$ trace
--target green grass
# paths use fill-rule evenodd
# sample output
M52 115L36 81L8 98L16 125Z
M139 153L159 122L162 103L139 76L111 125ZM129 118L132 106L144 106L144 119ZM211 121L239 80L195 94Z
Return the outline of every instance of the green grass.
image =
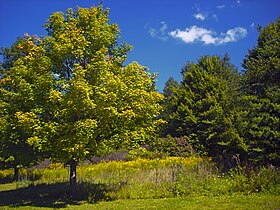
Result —
M173 158L169 157L164 159L155 159L153 160L141 159L125 162L105 162L94 165L82 165L77 167L78 178L77 189L75 197L70 197L68 191L68 170L59 164L53 165L49 168L31 170L22 169L20 181L16 183L11 183L7 182L8 178L12 176L12 170L4 170L0 171L0 204L0 209L8 209L12 208L25 209L39 208L44 209L51 209L55 208L62 209L280 209L280 170L272 167L262 168L257 171L253 171L247 172L241 168L234 170L227 174L221 174L217 171L212 163L208 160L197 157L179 158Z
M202 210L213 209L217 210L232 209L240 209L244 210L249 209L255 210L272 209L280 209L280 196L258 195L233 195L231 196L206 196L186 197L182 197L162 199L130 199L111 201L104 202L106 201L99 202L95 204L90 204L82 202L72 203L73 204L67 203L58 202L52 206L48 206L43 203L35 205L36 204L27 204L24 206L4 206L0 209L16 209L20 210L25 209L42 209L40 210L57 208L58 209L72 209L83 210L87 209L96 210L103 210L117 209L122 210L139 209L146 210L153 209L168 210L177 209L175 210L185 209L192 210L197 209Z
M213 197L199 196L197 197L185 197L179 198L157 199L131 200L119 200L111 202L101 202L94 205L85 204L72 209L128 209L126 210L133 209L164 209L168 210L173 209L179 210L177 209L224 209L252 209L256 210L261 209L275 209L280 208L280 197L266 196L225 196ZM68 209L72 208L70 205Z

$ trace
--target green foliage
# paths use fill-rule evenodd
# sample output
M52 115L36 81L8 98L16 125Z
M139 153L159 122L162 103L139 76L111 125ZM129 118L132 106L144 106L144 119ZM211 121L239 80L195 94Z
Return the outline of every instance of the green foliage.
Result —
M197 63L188 63L183 70L183 79L179 87L173 89L174 92L172 97L169 97L172 112L169 117L168 122L167 129L170 135L178 137L185 136L189 137L189 142L196 151L201 154L206 154L221 160L227 164L233 154L239 153L243 154L247 148L243 140L239 135L235 127L236 109L236 105L235 98L238 94L239 75L237 71L229 61L228 55L222 58L215 56L212 57L208 56L201 57Z
M186 137L172 137L168 135L167 137L163 138L155 138L149 143L150 149L156 156L163 157L173 156L178 157L186 157L190 156L194 154L194 151L192 147L189 142L189 139Z
M243 63L244 68L242 79L242 86L243 96L240 101L241 105L241 124L240 131L250 146L248 155L251 162L256 165L266 165L271 164L279 166L280 136L279 128L280 122L280 72L280 53L280 44L279 40L280 34L279 30L280 26L280 19L263 28L259 29L260 34L258 38L258 42L256 47L249 51Z
M14 177L13 170L9 169L2 169L0 172L0 182L1 184L8 183L12 182L14 179Z
M254 170L247 167L240 167L233 169L228 174L220 174L212 162L206 159L195 157L189 157L185 158L179 157L169 157L162 159L139 159L131 161L118 161L104 162L93 165L82 165L78 166L77 171L79 175L78 184L78 189L79 193L77 198L85 199L90 202L94 202L102 200L152 198L167 198L181 196L208 196L234 195L242 194L247 195L257 193L275 195L279 195L280 191L279 168L269 167L263 167ZM55 164L43 169L21 170L21 182L17 185L19 189L27 186L34 187L44 184L54 185L60 183L64 183L68 180L67 173L67 169L59 165ZM0 173L1 182L9 177L11 172L5 170Z
M53 13L44 25L49 35L40 39L36 36L32 37L28 35L18 40L11 48L3 49L4 60L1 65L0 86L0 123L1 127L0 136L0 162L11 162L17 170L19 166L29 166L39 158L46 157L75 166L77 162L101 153L124 147L135 147L146 142L155 132L161 120L155 119L161 109L160 102L163 96L156 91L155 82L156 74L150 74L147 68L135 62L125 65L126 55L132 47L126 44L119 44L119 29L117 24L111 24L109 20L109 9L103 9L102 4L96 7L86 8L68 9L65 14L61 12ZM76 167L70 167L73 174Z
M280 52L279 54L280 44L279 40L280 38L280 17L276 21L270 24L263 28L259 27L259 36L257 42L257 46L249 51L244 60L243 65L244 69L243 74L243 87L246 92L250 94L261 96L265 96L266 88L276 86L279 90L280 68Z
M178 82L174 79L175 78L170 77L165 84L165 86L163 92L164 99L161 104L162 104L162 110L159 117L165 121L165 122L160 128L160 136L165 136L172 132L172 131L168 125L168 124L170 121L170 116L174 110L172 109L174 109L172 105L172 98L175 91L179 86Z
M183 78L180 84L172 78L167 81L162 95L157 92L155 84L156 74L150 74L147 67L142 66L136 62L126 64L127 53L131 50L131 46L125 43L119 44L119 29L117 24L111 24L109 20L109 11L100 5L96 7L69 9L65 13L59 12L52 14L45 24L48 35L40 38L26 34L10 47L1 49L3 60L0 66L0 156L1 168L14 167L15 178L25 185L34 184L29 180L41 182L63 182L67 180L67 170L59 165L52 165L53 169L31 170L24 169L45 157L71 165L70 174L74 175L77 162L118 149L129 148L127 159L133 161L116 163L103 163L95 167L81 166L78 170L82 175L79 186L88 200L124 198L157 198L198 194L202 195L207 194L216 195L239 192L246 193L262 192L279 195L279 168L269 167L247 171L242 166L279 166L280 114L280 53L279 31L280 19L261 29L256 48L250 49L243 62L244 70L241 78L227 56L203 56L196 62L186 64L182 71ZM237 166L229 175L220 176L209 162L203 164L199 161L186 164L185 160L191 160L193 153L213 157L219 167L228 169ZM0 172L1 182L9 182L11 178L11 170ZM170 157L163 160L153 158ZM160 138L154 135L159 131Z
M27 33L24 38L19 39L11 48L7 48L3 50L4 55L4 59L1 65L2 69L0 80L0 104L1 108L0 115L0 122L1 126L0 137L1 146L0 151L0 161L5 163L5 165L12 166L16 168L23 166L28 166L33 163L39 158L42 151L42 143L46 140L42 135L42 127L46 116L44 110L45 106L44 102L46 99L46 93L51 87L53 78L50 72L48 71L49 59L44 55L45 51L41 40L36 36L31 37Z
M69 10L65 13L54 13L47 22L46 26L49 36L45 38L47 52L52 64L52 73L56 78L56 88L51 90L49 104L52 111L51 120L48 125L50 130L49 135L50 142L48 147L56 159L66 162L72 160L79 161L94 155L98 155L100 151L104 151L117 147L136 146L146 141L149 136L155 132L157 123L154 119L160 109L159 103L162 96L154 89L154 81L155 77L148 72L146 68L135 62L123 67L127 52L131 49L128 45L124 44L118 46L117 42L119 35L118 25L109 23L108 11L99 6L87 9L78 7L77 11Z
M268 166L270 167L261 167L260 169L256 170L251 169L246 167L241 167L233 169L231 169L230 174L231 178L235 181L234 182L232 186L232 191L237 191L247 193L256 193L261 192L265 194L278 195L279 195L280 191L280 173L279 168L276 168L272 166Z
M164 110L160 117L166 121L165 125L161 127L160 135L164 136L169 135L177 137L187 136L189 142L196 152L213 157L221 168L228 169L236 165L242 165L251 164L255 166L260 165L271 165L279 166L279 145L280 135L279 131L280 119L280 108L279 104L280 98L280 76L279 65L280 61L279 28L280 19L263 28L259 28L260 36L259 34L257 46L249 51L243 63L244 70L241 78L237 71L229 61L229 57L226 55L222 58L215 56L202 56L197 63L188 63L182 71L183 79L179 86L171 77L167 82L164 91L165 98L163 105ZM239 163L234 162L234 157L239 157Z
M155 158L156 155L151 151L148 150L144 147L138 147L140 148L136 148L129 151L126 158L128 160L135 160L141 158L150 159Z
M242 121L240 125L240 131L250 146L248 150L248 158L250 162L254 165L263 165L272 164L278 167L279 163L279 138L280 140L279 124L280 104L276 102L274 97L272 98L269 97L263 98L253 95L248 95L242 97L242 109L240 113Z

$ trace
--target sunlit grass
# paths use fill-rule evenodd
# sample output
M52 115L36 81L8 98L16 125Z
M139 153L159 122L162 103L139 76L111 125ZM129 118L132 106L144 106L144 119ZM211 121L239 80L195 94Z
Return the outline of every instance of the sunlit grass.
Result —
M154 210L158 209L163 210L186 210L184 209L193 210L222 210L226 209L259 210L267 209L268 210L274 210L280 208L280 196L260 195L250 195L246 196L242 195L234 195L230 196L226 195L227 196L214 196L216 197L206 196L182 197L173 198L157 199L131 199L111 201L104 201L93 204L89 204L84 202L73 204L67 204L58 208L63 210L66 209L84 210L88 209L95 210L128 210L132 209L137 210ZM16 207L8 206L0 207L2 209L32 210L34 209L47 210L53 209L53 207L49 207L42 205L36 206L30 205Z
M7 177L12 177L13 170L3 170L0 174L0 195L0 204L3 203L5 207L10 206L23 206L23 205L59 208L66 208L69 203L75 202L78 206L71 206L71 208L87 207L87 203L100 203L90 207L91 210L94 206L103 205L110 209L114 209L111 203L103 203L103 201L113 201L114 205L124 202L124 205L136 205L133 200L146 199L145 202L154 202L163 207L166 199L174 198L175 200L180 197L177 206L179 209L182 202L187 205L188 201L193 207L200 204L195 202L202 198L207 198L203 204L212 206L211 199L207 201L208 198L213 198L214 206L220 197L225 199L227 195L234 203L236 199L242 202L242 197L266 196L275 195L270 197L274 205L280 194L280 173L279 169L271 167L263 168L254 173L246 174L244 169L233 170L226 174L220 174L211 160L198 157L169 157L162 159L139 159L131 161L119 161L103 162L96 164L89 164L79 165L77 169L78 180L77 191L77 197L73 198L68 198L68 168L60 164L51 164L48 168L38 169L21 169L19 182L9 182L3 183L3 180L8 180ZM232 205L223 200L221 205ZM155 204L149 204L149 208ZM235 207L236 203L229 207ZM162 200L152 200L154 199L164 199ZM192 198L198 198L193 201ZM219 209L219 206L213 209Z

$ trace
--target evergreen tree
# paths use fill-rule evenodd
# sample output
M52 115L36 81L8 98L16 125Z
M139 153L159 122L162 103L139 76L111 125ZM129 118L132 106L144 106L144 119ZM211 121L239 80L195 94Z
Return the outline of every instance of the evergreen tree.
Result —
M244 154L247 148L237 131L235 126L236 114L235 98L238 94L239 76L237 71L229 61L228 55L222 58L215 56L204 56L199 59L198 63L188 63L182 71L183 79L180 85L176 90L171 100L172 108L174 110L170 116L168 127L169 134L176 137L187 136L194 149L201 154L206 154L216 159L225 161L227 165L231 164L231 157L236 154Z
M172 101L172 97L174 97L174 93L179 86L179 84L174 78L170 77L165 84L163 91L164 100L162 102L162 110L159 118L164 120L165 122L160 128L160 135L163 137L172 132L170 129L170 126L168 126L171 113L175 110L173 110Z
M259 36L257 42L257 46L249 51L244 60L243 65L244 69L242 77L242 86L243 96L241 101L242 103L243 111L242 109L243 122L241 130L244 137L250 146L249 153L249 157L252 163L264 165L271 164L279 166L280 158L279 159L280 145L280 41L280 17L278 20L264 28L259 27Z

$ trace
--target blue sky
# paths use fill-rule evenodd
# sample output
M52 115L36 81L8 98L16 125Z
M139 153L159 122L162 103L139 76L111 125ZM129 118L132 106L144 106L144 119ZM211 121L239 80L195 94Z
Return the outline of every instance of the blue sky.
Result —
M253 48L256 44L258 33L256 29L258 25L265 26L270 23L275 21L280 15L280 1L276 0L158 0L103 0L103 4L105 8L110 8L110 19L111 23L118 23L121 33L121 41L131 44L133 49L128 56L128 62L136 61L149 68L151 72L158 72L157 87L161 92L165 83L169 77L174 77L177 81L181 80L181 70L185 63L189 61L196 61L203 55L223 55L228 52L233 64L240 70L242 70L241 64L249 49ZM93 5L97 5L100 1L92 0L1 0L0 5L0 47L8 47L15 41L17 37L22 36L24 33L42 35L46 34L43 24L53 12L60 11L66 12L67 8L86 7Z

